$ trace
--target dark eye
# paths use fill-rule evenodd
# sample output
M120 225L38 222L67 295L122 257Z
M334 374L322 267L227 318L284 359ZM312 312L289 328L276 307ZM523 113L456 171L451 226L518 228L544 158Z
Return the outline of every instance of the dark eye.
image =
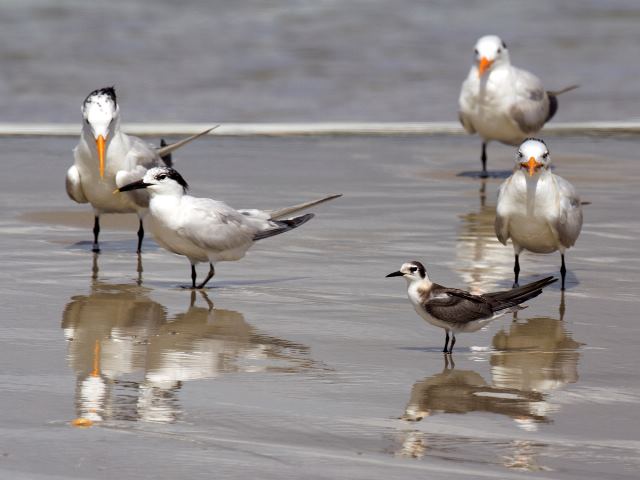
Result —
M413 266L415 267L411 267L410 270L410 272L413 273L417 271L417 267Z
M156 177L157 180L163 180L167 178L166 174L161 174Z
M523 157L522 151L521 153L519 150L518 155L518 157L521 158Z
M500 48L498 48L497 53L501 53L502 51L502 49Z
M548 158L549 154L548 152L547 152L543 154L542 157L543 158L545 159Z
M479 54L478 49L474 49L474 52L477 56L478 52Z

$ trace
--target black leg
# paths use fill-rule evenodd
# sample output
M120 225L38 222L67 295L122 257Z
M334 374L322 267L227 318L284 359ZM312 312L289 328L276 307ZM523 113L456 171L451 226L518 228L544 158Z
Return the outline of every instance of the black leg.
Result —
M141 249L144 236L144 233L143 222L141 218L139 221L139 228L137 233L138 239L137 253L139 254L141 253Z
M210 268L206 278L205 279L201 284L196 287L201 290L214 275L215 274L215 270L213 265L214 264L210 263Z
M561 254L561 266L560 270L561 276L561 290L564 291L565 289L565 283L566 271L565 258L564 254Z
M191 274L192 284L192 288L196 289L196 278L197 274L196 272L196 268L194 264L192 264L191 267Z
M448 351L449 336L449 332L450 331L446 330L445 345L443 351L443 353L447 353Z
M482 156L481 154L482 168L481 177L484 178L488 177L488 175L486 165L487 161L486 148L486 142L483 142L482 145Z
M100 250L98 240L98 238L100 231L99 216L96 215L94 221L93 233L94 235L94 241L92 251L99 254Z
M452 332L452 336L450 345L449 354L452 354L454 345L455 345L456 340L454 332L453 334Z
M514 283L512 287L512 288L516 288L519 287L518 279L519 277L520 270L519 259L519 255L515 253L514 273Z

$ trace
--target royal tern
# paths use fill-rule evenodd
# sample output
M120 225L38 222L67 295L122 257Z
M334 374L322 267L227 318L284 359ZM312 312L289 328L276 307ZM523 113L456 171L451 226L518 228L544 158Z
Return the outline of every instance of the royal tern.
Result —
M499 189L495 223L495 230L498 240L506 246L508 238L511 238L515 254L514 271L514 286L518 286L519 267L519 256L523 249L536 253L549 253L561 251L561 289L565 289L566 268L565 263L565 250L574 245L580 233L583 220L582 209L580 199L574 187L566 180L551 172L549 152L544 141L532 138L524 141L519 147L513 174L503 182Z
M292 218L283 218L304 209L340 197L340 194L332 195L313 201L273 211L252 210L235 210L223 202L207 198L198 198L186 194L188 187L187 183L176 170L166 167L156 167L147 171L142 179L121 187L119 192L127 192L146 188L150 194L149 207L152 231L157 242L171 252L186 256L191 264L192 288L202 289L215 273L214 262L240 260L255 241L277 235L298 227L315 216L311 213ZM203 282L196 287L196 265L200 262L209 262L210 268L207 276Z
M556 92L545 91L539 78L525 70L510 65L509 53L505 42L496 35L488 35L480 38L475 45L474 60L467 79L463 82L459 99L459 118L465 130L470 134L477 133L482 137L482 169L481 176L487 177L486 160L486 151L487 143L493 140L516 146L527 137L537 133L556 113L558 106L557 95L578 87L576 84Z
M78 203L90 203L94 211L94 235L93 252L100 252L98 240L100 229L99 216L108 213L136 213L139 218L138 243L137 251L140 253L144 235L143 220L148 204L148 194L144 192L134 192L130 194L114 196L111 192L118 187L142 178L147 169L156 166L171 164L170 156L171 152L200 136L208 133L210 129L176 143L158 148L151 147L139 138L125 134L120 128L120 115L115 90L112 86L93 91L86 98L81 107L83 122L80 140L74 151L74 165L69 168L66 175L66 191L70 198Z
M432 282L428 276L425 268L419 261L411 261L403 264L399 271L388 274L387 277L403 276L407 281L409 299L416 311L424 320L433 325L444 329L446 334L443 352L451 354L456 340L455 335L460 332L475 332L491 321L510 311L518 310L518 305L542 293L542 289L557 280L550 276L516 289L477 295L458 289L445 287ZM450 331L452 334L450 347L447 351Z

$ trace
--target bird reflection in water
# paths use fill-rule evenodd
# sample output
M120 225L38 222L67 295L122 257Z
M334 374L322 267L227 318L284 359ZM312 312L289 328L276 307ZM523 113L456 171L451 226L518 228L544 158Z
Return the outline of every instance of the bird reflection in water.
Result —
M480 207L460 216L462 223L458 235L456 246L456 257L455 268L460 274L472 293L479 294L504 286L501 282L512 277L512 252L505 252L504 246L497 240L494 229L496 201L487 202L487 179L482 179L479 194Z
M68 361L77 375L76 394L77 419L71 423L76 426L89 426L97 422L113 420L137 420L168 423L176 421L181 413L178 395L183 381L218 377L222 373L253 372L297 372L314 367L306 346L262 334L246 322L241 313L229 310L215 309L205 292L199 292L206 307L196 306L196 292L192 292L190 305L187 311L169 318L165 306L149 298L150 290L134 284L110 284L94 281L90 295L74 296L63 311L62 326L68 345Z
M428 377L415 383L412 389L410 399L401 418L408 421L415 422L439 413L463 414L473 412L486 412L506 416L512 419L517 426L527 431L537 430L540 424L551 423L552 415L559 408L550 401L550 394L567 384L578 382L579 342L572 339L561 318L535 317L522 321L515 321L495 335L492 342L493 348L490 359L491 379L489 384L478 372L456 368L452 360L444 356L444 368L442 372ZM542 446L529 442L510 442L500 460L508 468L528 470L542 469L535 460ZM420 457L437 453L440 440L436 441L433 436L419 430L402 431L401 446L394 451L401 456ZM563 303L560 310L564 312Z

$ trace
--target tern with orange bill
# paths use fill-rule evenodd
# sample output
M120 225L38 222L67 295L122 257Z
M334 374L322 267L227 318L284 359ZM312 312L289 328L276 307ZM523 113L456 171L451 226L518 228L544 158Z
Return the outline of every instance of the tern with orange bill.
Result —
M572 184L550 170L551 163L548 148L544 141L531 138L525 140L519 147L513 174L503 182L499 189L495 223L495 230L498 240L506 245L511 238L515 254L514 271L514 287L518 287L518 278L520 270L519 256L524 249L534 253L552 253L559 250L561 257L561 289L565 289L566 266L565 261L565 251L574 245L581 231L583 216L580 198Z
M493 140L515 146L520 144L524 139L537 133L556 113L558 106L557 95L578 88L576 84L558 91L546 91L539 78L527 71L511 65L506 43L496 35L488 35L480 38L475 45L474 60L467 79L463 82L459 99L459 119L465 130L471 134L477 133L483 139L481 156L482 166L481 177L488 177L486 148L488 143Z
M157 166L171 165L171 152L197 138L211 131L210 129L172 144L154 148L137 137L125 134L120 127L120 113L115 90L112 86L93 91L85 99L81 108L83 119L82 130L79 143L74 150L74 165L69 168L66 175L66 191L70 198L78 203L90 203L94 211L94 232L93 252L100 252L98 240L100 229L100 216L109 213L136 213L139 218L138 243L137 251L140 253L144 236L143 219L148 207L149 197L147 192L133 192L123 195L112 195L113 191L119 187L142 178L148 169Z

